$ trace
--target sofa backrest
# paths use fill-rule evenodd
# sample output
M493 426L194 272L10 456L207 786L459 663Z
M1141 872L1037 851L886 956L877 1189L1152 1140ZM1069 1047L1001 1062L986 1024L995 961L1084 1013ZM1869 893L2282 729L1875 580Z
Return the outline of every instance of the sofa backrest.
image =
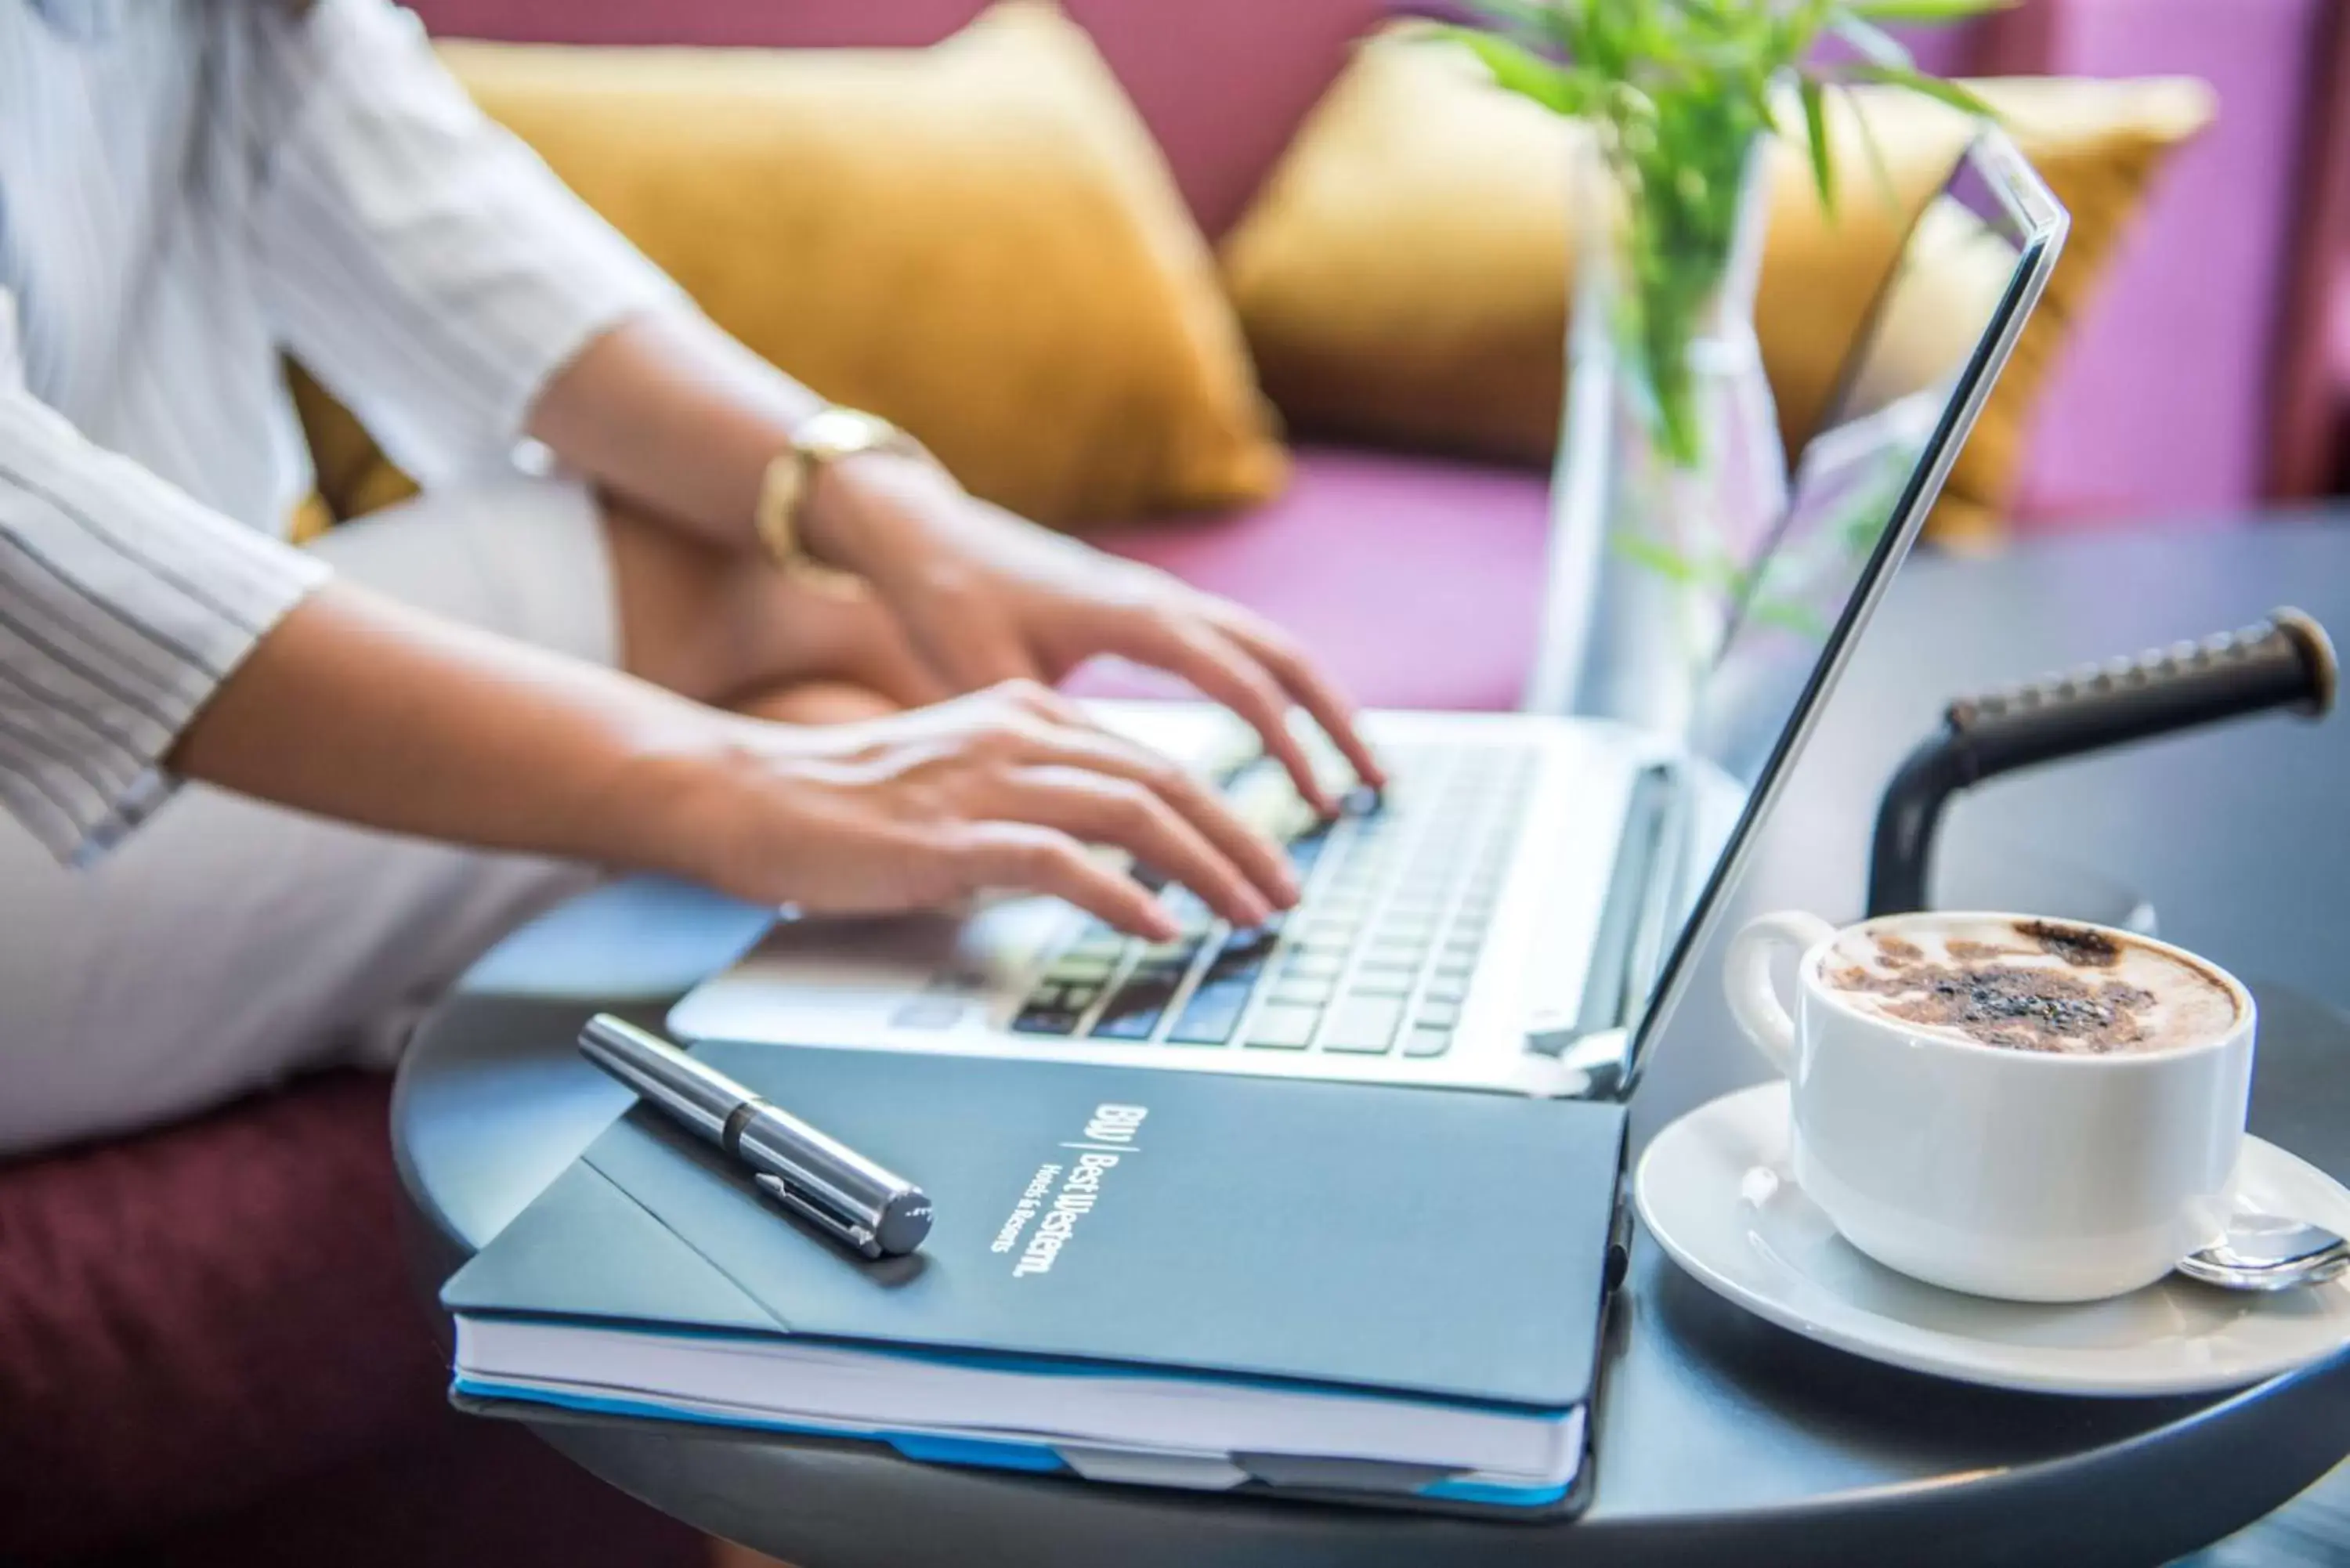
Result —
M1388 0L1066 0L1066 9L1093 36L1171 161L1179 183L1203 228L1213 236L1231 225L1308 109L1344 65L1347 45L1389 13ZM518 41L793 47L925 45L951 34L984 9L984 0L410 0L435 34Z

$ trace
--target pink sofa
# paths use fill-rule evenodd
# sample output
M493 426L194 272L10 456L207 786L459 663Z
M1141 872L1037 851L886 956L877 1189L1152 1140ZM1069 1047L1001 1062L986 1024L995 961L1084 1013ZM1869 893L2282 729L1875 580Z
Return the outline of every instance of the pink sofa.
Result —
M0 1559L267 1568L297 1563L654 1568L699 1559L693 1540L513 1431L454 1417L398 1248L381 1082L338 1076L132 1140L0 1171ZM2305 39L2321 0L2040 0L1991 29L1934 42L1938 67L2201 72L2221 88L2222 126L2182 161L2060 374L2033 452L2025 513L2068 521L2241 506L2256 493L2272 286L2282 255ZM1245 515L1151 525L1118 535L1117 547L1259 606L1317 645L1365 700L1393 705L1492 708L1515 702L1532 646L1544 528L1544 476L1388 453L1308 448L1287 496ZM1377 0L1066 0L1097 37L1170 153L1184 192L1210 233L1229 225L1359 33L1389 9ZM427 22L443 32L509 38L798 45L929 42L969 19L982 0L420 0Z

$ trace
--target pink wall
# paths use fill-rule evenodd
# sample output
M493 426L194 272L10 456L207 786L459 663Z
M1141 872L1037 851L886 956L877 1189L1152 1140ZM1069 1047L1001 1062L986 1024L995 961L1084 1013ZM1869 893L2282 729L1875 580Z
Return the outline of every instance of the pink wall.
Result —
M2044 70L2102 76L2190 73L2212 82L2220 96L2219 122L2175 161L2120 254L2045 394L2021 500L2023 511L2061 524L2238 510L2262 491L2266 410L2277 303L2289 237L2306 89L2303 78L2322 0L2055 0Z

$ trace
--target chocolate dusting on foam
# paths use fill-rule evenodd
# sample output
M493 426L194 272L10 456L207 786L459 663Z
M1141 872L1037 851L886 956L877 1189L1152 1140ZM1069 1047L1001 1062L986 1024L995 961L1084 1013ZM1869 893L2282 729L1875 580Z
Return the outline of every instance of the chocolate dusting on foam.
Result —
M1952 961L1928 961L1917 946L1900 938L1879 937L1877 943L1887 974L1856 965L1841 968L1825 977L1833 988L1882 997L1881 1011L1905 1022L1951 1028L1989 1045L2048 1053L2105 1054L2127 1048L2147 1039L2155 993L2116 980L2094 981L2061 971L2002 963L1998 960L2035 956L2032 950L1960 939L1946 944ZM2120 945L2101 931L2043 921L2016 922L2015 931L2071 968L2106 969L2119 961Z
M2043 920L2016 921L2017 933L2035 942L2044 951L2076 968L2111 968L2119 961L2122 947L2112 936L2092 928L2062 925Z

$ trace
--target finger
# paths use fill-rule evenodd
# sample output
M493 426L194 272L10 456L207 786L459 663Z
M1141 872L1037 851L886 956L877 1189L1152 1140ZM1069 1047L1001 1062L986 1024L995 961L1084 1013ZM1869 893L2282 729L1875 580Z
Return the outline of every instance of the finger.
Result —
M980 806L984 814L1055 827L1085 842L1115 846L1192 890L1215 913L1241 928L1253 928L1271 919L1272 906L1238 867L1158 794L1142 784L1076 767L1050 766L1020 769L1003 777Z
M1335 814L1336 806L1315 775L1305 748L1287 726L1288 698L1261 666L1210 623L1199 619L1172 631L1164 657L1155 661L1234 711L1258 733L1266 752L1284 768L1303 798L1324 816Z
M1287 636L1245 612L1230 612L1216 618L1221 629L1243 650L1252 656L1303 706L1346 758L1360 781L1376 788L1388 782L1385 768L1361 735L1354 704Z
M1079 711L1075 721L1034 735L1023 751L1031 763L1078 767L1144 786L1161 799L1244 876L1255 891L1275 909L1288 909L1295 903L1301 888L1286 854L1261 832L1238 816L1215 791L1173 759L1095 724Z
M1165 907L1130 877L1097 861L1066 834L1033 823L994 821L972 824L962 831L955 851L965 887L973 891L992 888L1011 888L1058 897L1121 930L1155 941L1172 940L1180 929Z
M1058 724L1092 727L1093 722L1079 703L1033 676L1020 676L999 683L991 689L992 693L1010 705L1035 717Z

